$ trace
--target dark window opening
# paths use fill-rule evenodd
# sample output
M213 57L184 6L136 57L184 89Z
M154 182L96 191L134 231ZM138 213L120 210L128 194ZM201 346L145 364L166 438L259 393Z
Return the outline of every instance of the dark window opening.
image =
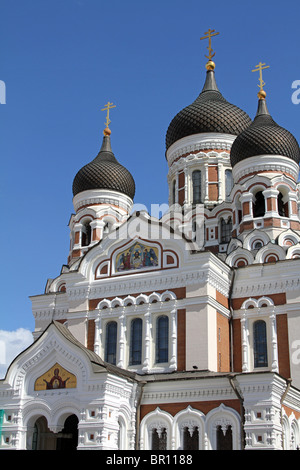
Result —
M263 217L265 214L265 199L262 191L260 191L256 194L255 199L253 206L253 216L256 217Z
M131 323L131 332L130 355L130 365L134 365L141 364L142 358L142 320L138 318L135 318Z
M166 450L167 448L167 433L165 428L164 428L161 430L159 430L155 428L155 429L152 430L152 450Z
M193 204L197 204L202 202L201 191L201 171L199 170L197 170L192 173L192 177L193 197Z
M268 367L267 348L267 343L266 324L263 320L259 320L254 323L253 327L254 339L254 368L261 367Z
M167 316L161 316L157 319L156 346L156 362L161 363L168 362L168 354L169 332L169 320Z
M217 426L217 450L232 450L232 430L231 426L227 426L225 431L221 426Z
M190 431L188 427L185 427L183 431L183 450L198 450L199 448L199 434L198 427L195 427Z
M117 323L115 322L109 322L106 327L106 340L105 357L105 361L114 365L116 365L117 340Z

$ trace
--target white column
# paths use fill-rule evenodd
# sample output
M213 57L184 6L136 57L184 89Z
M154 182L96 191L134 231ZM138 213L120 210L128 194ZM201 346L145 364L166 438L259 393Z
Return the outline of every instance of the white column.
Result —
M101 355L100 351L101 337L101 322L100 311L96 319L95 320L95 327L94 346L94 352L100 356Z
M125 354L124 355L125 349L125 329L126 331L125 322L125 318L124 311L123 311L120 317L120 327L119 346L119 358L118 367L123 368L124 368L124 364Z
M221 164L219 162L218 167L218 203L223 202L221 201L225 199L225 197L223 197L223 183L222 172L223 168Z
M187 165L185 165L184 168L185 185L184 188L184 205L188 204L190 202L188 198L188 179L189 177L187 169Z
M204 164L205 174L205 193L204 202L208 202L209 200L209 190L208 173L208 163L206 163Z
M272 355L272 370L273 372L277 372L279 371L278 364L278 345L277 341L276 322L276 316L274 311L273 311L270 317L270 322L271 322L270 326L271 330L271 335Z
M151 332L150 331L150 322L151 318L150 309L150 305L149 303L148 309L144 316L145 325L145 329L144 350L144 354L143 371L148 372L150 367L150 336Z
M176 349L177 341L177 324L176 320L177 316L177 311L175 307L171 312L171 346L170 369L175 370L177 369L177 347Z
M244 312L242 319L241 317L241 324L242 344L242 371L244 372L248 372L249 368L248 353L248 343L247 339L248 325L248 321L246 317Z

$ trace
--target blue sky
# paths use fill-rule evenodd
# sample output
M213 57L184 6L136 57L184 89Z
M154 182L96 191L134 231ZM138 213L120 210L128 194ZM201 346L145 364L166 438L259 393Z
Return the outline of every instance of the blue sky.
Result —
M0 79L6 84L6 105L0 105L0 205L2 217L1 244L1 285L0 330L14 331L20 328L34 330L34 324L29 296L43 293L47 279L56 277L67 260L69 245L68 219L74 211L72 203L72 181L77 171L96 156L101 145L105 116L101 109L108 100L117 105L111 112L112 148L118 160L130 170L135 179L137 188L135 202L150 206L154 203L167 203L167 168L164 142L167 128L174 115L197 97L204 83L207 42L199 39L209 27L221 33L213 41L216 66L216 77L219 88L227 100L237 105L254 118L257 106L258 75L250 72L260 60L271 66L264 74L269 111L277 122L291 132L300 140L299 122L300 106L292 103L292 83L300 78L300 42L299 19L300 7L298 1L221 1L207 2L192 0L154 0L150 2L138 0L0 0Z

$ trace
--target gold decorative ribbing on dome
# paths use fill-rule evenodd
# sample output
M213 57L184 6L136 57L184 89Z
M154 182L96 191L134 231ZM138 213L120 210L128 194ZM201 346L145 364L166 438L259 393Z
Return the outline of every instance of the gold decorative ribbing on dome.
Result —
M219 34L219 32L215 32L214 28L213 30L209 29L208 31L204 33L206 35L202 37L201 36L200 40L207 39L208 37L209 43L207 48L209 52L209 53L208 57L206 54L205 56L208 60L207 64L206 65L207 70L214 70L215 66L215 64L212 60L212 59L215 55L215 52L213 53L212 54L213 50L211 46L211 38Z
M265 64L266 63L259 62L259 64L255 66L258 68L253 69L252 72L256 72L259 71L259 83L258 88L259 86L260 90L258 93L258 98L261 99L265 99L266 95L266 93L263 89L264 85L265 87L265 82L263 81L262 74L262 70L270 67Z
M109 118L109 110L116 107L116 106L112 104L114 103L108 102L104 107L102 110L103 111L107 111L106 119L105 123L106 127L103 132L105 136L106 135L110 135L111 134L111 130L109 129L109 125L111 122L111 120Z

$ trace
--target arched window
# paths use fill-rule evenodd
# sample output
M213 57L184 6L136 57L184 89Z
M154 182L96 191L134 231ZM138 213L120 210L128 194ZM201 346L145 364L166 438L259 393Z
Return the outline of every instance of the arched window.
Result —
M192 174L192 178L193 196L193 204L197 204L202 202L201 193L201 171L199 170L194 170Z
M114 365L116 364L117 341L117 323L114 321L112 321L106 324L106 334L105 355L105 361Z
M233 182L232 171L230 170L225 170L225 192L226 198L228 198L231 192L233 186Z
M175 204L176 202L176 180L173 180L172 187L172 203Z
M267 350L267 341L266 324L264 320L258 320L254 322L253 328L254 350L254 368L261 367L268 367Z
M222 217L221 221L221 225L220 229L221 235L220 239L221 243L227 243L230 241L232 234L232 220L230 217L226 223Z
M278 208L278 212L279 216L286 217L288 217L289 216L288 211L288 203L284 203L283 200L283 194L281 193L279 193L277 199Z
M158 317L156 325L156 363L163 363L168 362L169 338L169 320L166 315Z
M135 319L131 321L131 330L130 353L130 365L134 365L141 364L142 360L142 319L138 318Z
M255 196L255 200L253 204L253 216L256 217L263 217L265 214L265 199L262 191L258 191Z
M89 246L91 242L91 229L90 222L86 222L83 226L82 229L82 246Z

